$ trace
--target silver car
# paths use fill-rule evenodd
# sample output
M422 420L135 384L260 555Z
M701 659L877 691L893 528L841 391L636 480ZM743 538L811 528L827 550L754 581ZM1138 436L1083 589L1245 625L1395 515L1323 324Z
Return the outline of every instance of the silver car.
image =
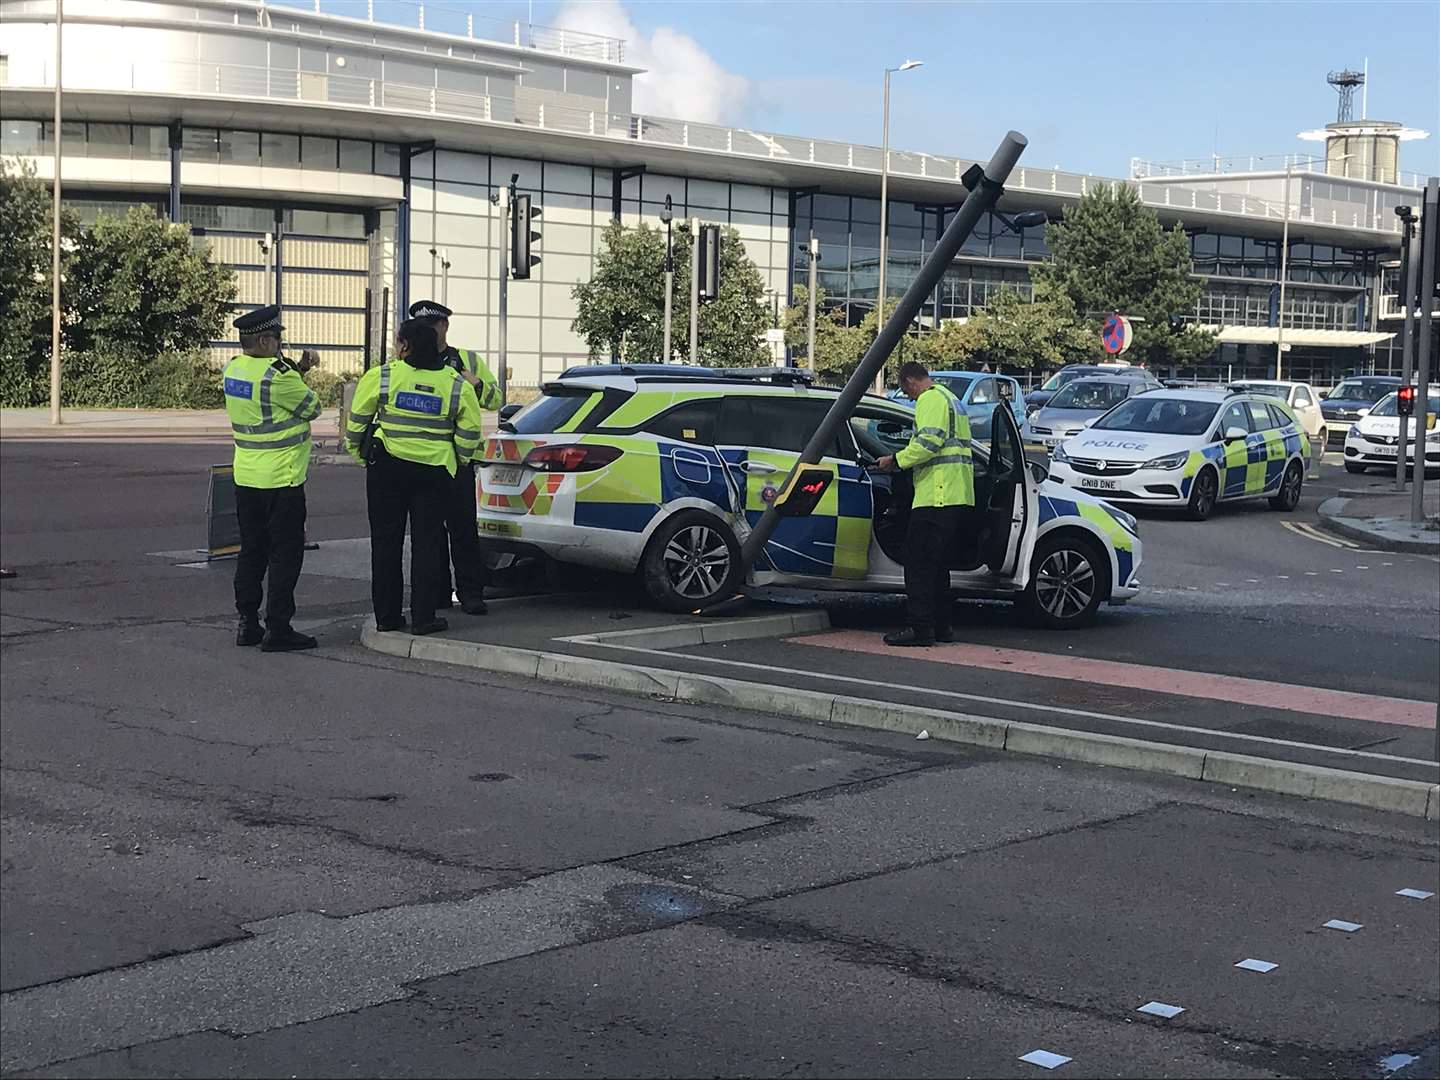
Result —
M1023 437L1026 444L1041 447L1048 453L1064 440L1077 434L1111 409L1128 398L1157 388L1157 383L1138 379L1100 377L1077 379L1065 385L1039 410L1027 418Z

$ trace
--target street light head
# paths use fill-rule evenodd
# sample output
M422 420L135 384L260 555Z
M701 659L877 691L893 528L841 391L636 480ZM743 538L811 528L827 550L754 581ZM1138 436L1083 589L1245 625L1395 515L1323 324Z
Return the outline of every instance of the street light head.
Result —
M900 71L905 71L917 68L923 65L923 61L911 59L907 59L898 69Z
M660 214L660 219L662 223L668 225L672 222L673 218L672 197L668 194L665 198L664 207Z
M1015 225L1021 229L1037 227L1047 224L1048 218L1044 211L1035 210L1022 212L1014 216L1013 220Z
M1404 222L1408 224L1414 219L1412 208L1407 205L1401 205L1394 208L1395 214Z

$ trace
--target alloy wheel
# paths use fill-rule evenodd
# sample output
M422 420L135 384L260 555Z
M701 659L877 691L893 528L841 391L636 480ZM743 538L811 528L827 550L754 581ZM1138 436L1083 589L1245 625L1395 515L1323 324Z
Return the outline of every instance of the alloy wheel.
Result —
M702 600L716 593L728 576L730 568L730 551L723 537L712 528L702 525L693 525L680 531L665 545L662 560L669 583L676 593L689 599Z
M1049 554L1042 563L1036 575L1035 594L1040 606L1056 620L1066 621L1084 612L1090 606L1096 587L1096 576L1089 558L1082 552L1067 548L1061 548Z

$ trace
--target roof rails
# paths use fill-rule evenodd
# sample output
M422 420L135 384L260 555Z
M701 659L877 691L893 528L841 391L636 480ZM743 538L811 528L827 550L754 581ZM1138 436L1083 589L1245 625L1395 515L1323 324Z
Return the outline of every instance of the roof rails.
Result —
M741 381L752 382L767 381L779 384L810 384L814 379L814 373L806 368L792 367L717 368L678 364L655 364L600 364L575 366L564 371L559 378L606 376L623 376L661 378L668 380Z

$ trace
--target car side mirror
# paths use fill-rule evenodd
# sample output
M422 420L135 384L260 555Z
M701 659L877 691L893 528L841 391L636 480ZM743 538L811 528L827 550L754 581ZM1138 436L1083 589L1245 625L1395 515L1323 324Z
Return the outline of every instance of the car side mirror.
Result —
M1358 410L1358 415L1363 418L1369 415L1371 411L1370 407L1363 407Z
M503 406L499 411L498 418L502 421L508 421L524 407L519 403L511 403Z
M1012 384L1005 382L999 384L1000 388L1000 394L1002 398L1008 401L1013 400L1014 392Z
M1049 478L1049 471L1046 464L1038 461L1030 460L1028 464L1032 478L1037 484L1042 483Z
M1232 426L1225 429L1223 440L1229 442L1245 439L1250 432L1237 426Z
M1317 394L1321 400L1326 400L1329 396L1329 391L1321 391Z

